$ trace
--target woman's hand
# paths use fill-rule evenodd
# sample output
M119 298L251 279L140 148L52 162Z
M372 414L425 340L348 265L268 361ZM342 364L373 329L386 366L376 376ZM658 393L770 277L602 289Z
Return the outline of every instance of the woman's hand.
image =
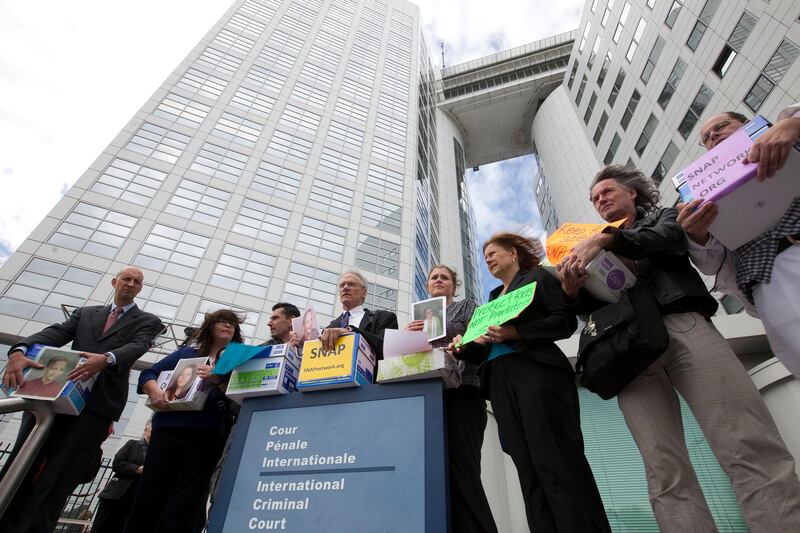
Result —
M290 337L288 342L286 343L290 346L296 348L299 346L299 339L297 334L293 331L291 332L290 333ZM306 339L309 340L311 339Z
M168 402L165 392L161 390L155 380L148 380L143 386L144 392L148 395L151 405L157 410L163 410L167 408Z
M406 331L421 331L423 330L424 320L414 320L409 323L405 328Z
M486 342L493 343L503 343L517 341L521 338L516 328L511 325L503 325L501 326L489 326L486 333L480 337L486 340Z
M209 384L212 385L218 385L221 381L221 377L212 373L213 367L209 365L200 365L197 372L198 376Z
M562 289L567 296L573 300L577 299L580 288L583 286L588 278L588 274L581 264L575 256L568 256L556 266L556 273L561 282Z

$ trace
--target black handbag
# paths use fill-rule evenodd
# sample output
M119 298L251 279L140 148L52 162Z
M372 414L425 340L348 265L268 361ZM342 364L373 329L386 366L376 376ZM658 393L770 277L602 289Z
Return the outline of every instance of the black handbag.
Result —
M618 302L609 304L592 313L580 335L576 372L581 373L580 384L606 400L614 397L629 383L667 350L669 338L658 303L648 283L641 279L622 294Z

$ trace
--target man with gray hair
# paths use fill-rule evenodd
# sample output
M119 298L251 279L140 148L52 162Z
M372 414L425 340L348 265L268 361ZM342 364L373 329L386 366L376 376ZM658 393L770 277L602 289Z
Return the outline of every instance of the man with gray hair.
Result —
M350 332L361 334L373 350L377 360L381 360L383 356L383 341L385 328L398 329L398 322L395 313L382 310L372 311L362 306L367 296L367 280L362 274L354 270L348 270L340 277L338 285L339 298L343 308L343 312L338 318L334 319L321 335L322 348L328 350L333 348L337 339L341 336Z

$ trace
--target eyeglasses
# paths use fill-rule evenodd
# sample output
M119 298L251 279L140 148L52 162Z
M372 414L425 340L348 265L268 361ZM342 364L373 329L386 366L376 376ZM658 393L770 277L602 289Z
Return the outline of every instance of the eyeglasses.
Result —
M715 125L701 137L700 146L706 147L710 138L712 133L717 134L722 130L732 124L734 120L727 119L720 122Z
M235 328L236 324L235 323L230 321L230 320L220 318L215 321L215 324L222 324L230 326L230 327Z

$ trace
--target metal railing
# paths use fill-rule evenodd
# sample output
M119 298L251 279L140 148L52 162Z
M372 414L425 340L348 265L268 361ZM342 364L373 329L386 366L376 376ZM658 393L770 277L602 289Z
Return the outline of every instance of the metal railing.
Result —
M0 415L20 411L29 412L35 416L35 425L26 438L17 455L9 466L0 482L0 518L4 515L8 506L49 433L55 418L52 403L48 402L18 398L0 399Z

